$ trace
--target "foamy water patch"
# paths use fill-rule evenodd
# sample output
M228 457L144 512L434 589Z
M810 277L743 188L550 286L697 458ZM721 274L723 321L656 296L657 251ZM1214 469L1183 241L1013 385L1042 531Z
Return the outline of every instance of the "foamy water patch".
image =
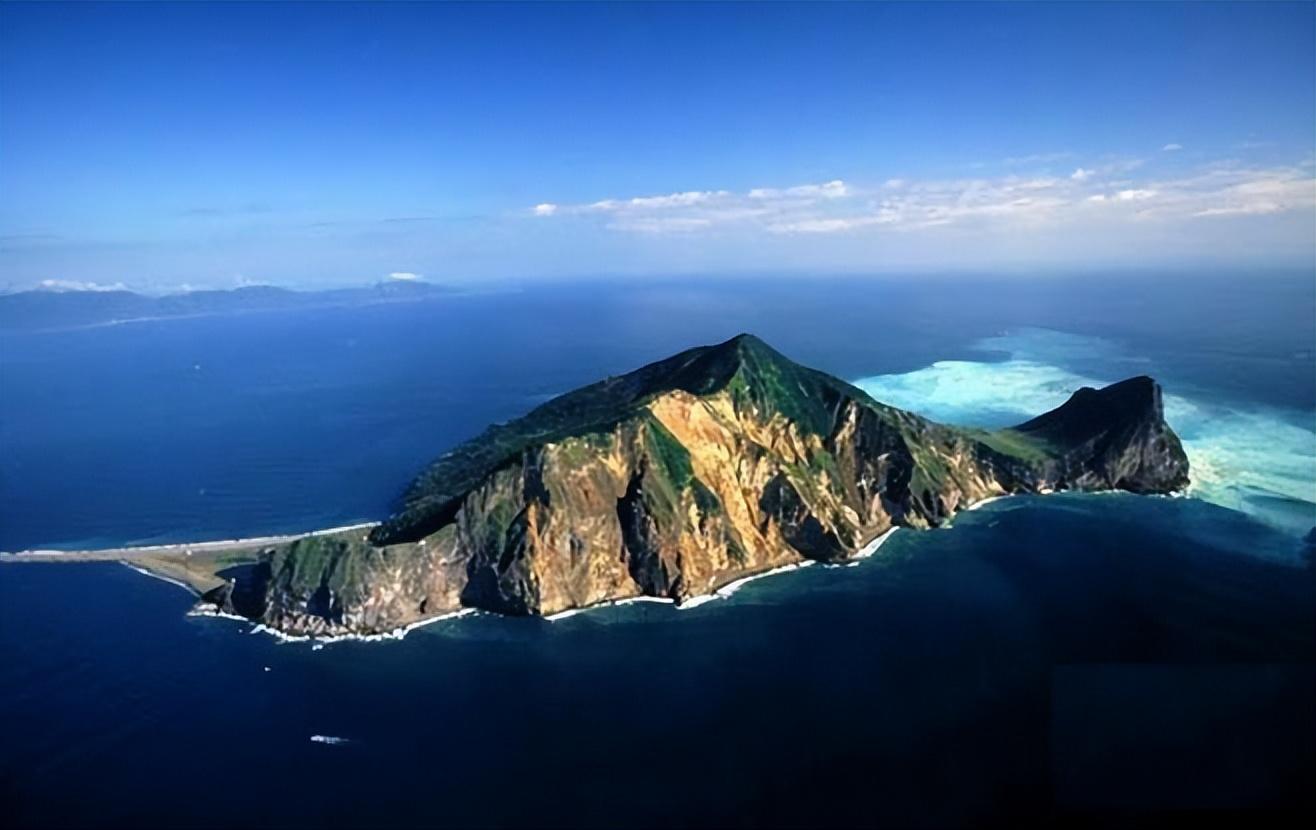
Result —
M186 613L188 617L207 617L230 620L244 623L251 622L248 618L223 611L212 605L196 605Z
M990 338L977 344L978 349L1007 353L1010 358L999 362L942 361L908 373L867 377L854 382L876 399L947 423L994 428L1014 425L1061 404L1080 386L1098 387L1148 369L1141 359L1124 356L1108 340L1032 330L1018 334ZM1309 414L1241 404L1220 404L1166 391L1164 398L1166 417L1182 441L1190 463L1190 494L1218 505L1243 512L1277 529L1301 536L1316 523L1316 419ZM1102 373L1081 374L1065 367L1064 361L1081 360L1090 365L1098 359L1108 368ZM1055 353L1057 363L1043 360L1047 353Z
M410 632L438 623L481 613L478 609L464 608L457 611L428 618L385 632L369 634L299 635L286 633L259 623L253 626L247 633L269 635L282 644L293 643L311 643L314 650L320 650L315 647L330 643L347 642L375 642L402 641ZM211 616L250 622L247 618L234 616L226 613L194 609L191 613L196 616Z
M970 512L978 510L990 504L1009 498L1009 495L1000 495L1002 496L989 497L976 502L965 508L966 512Z
M878 536L854 554L853 559L862 559L870 557L878 551L878 549L894 535L899 528L897 527L892 527ZM852 562L847 565L852 566L859 563Z
M738 579L723 586L708 594L692 597L677 605L677 610L689 610L716 600L729 598L750 582L801 569L817 564L815 560L805 560L800 562L789 564Z
M653 603L669 605L674 605L675 601L667 597L644 596L637 596L616 600L606 601L583 607L569 609L546 616L542 619L549 622L555 622L567 619L583 613L609 608L616 608L641 603Z

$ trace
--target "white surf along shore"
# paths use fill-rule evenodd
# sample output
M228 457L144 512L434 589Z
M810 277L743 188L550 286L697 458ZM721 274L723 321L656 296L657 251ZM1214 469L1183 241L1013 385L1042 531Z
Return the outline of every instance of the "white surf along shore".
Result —
M181 581L165 575L138 566L124 560L121 564L138 573L152 578L157 579L182 588L195 596L197 593L192 587Z
M963 512L969 512L977 510L985 506L1011 497L1012 494L1004 494L990 497L978 501L965 508Z
M607 608L620 607L638 603L654 603L673 606L678 611L689 610L717 600L729 598L746 585L754 581L798 570L818 564L816 560L803 560L737 579L707 594L692 597L681 603L665 597L640 596L602 602L579 608L568 609L542 618L549 622L558 622L580 614ZM308 642L317 645L338 642L375 642L400 641L411 631L444 621L485 613L478 609L464 608L456 611L430 617L390 631L376 634L344 634L320 636L288 634L258 623L249 630L249 634L267 634L282 643ZM893 526L860 549L845 566L857 566L861 560L872 556L899 528ZM189 612L189 616L218 618L250 623L250 619L211 608L195 608ZM130 565L135 570L181 586L191 591L189 587L177 581ZM364 525L323 531L318 533L336 532L371 525Z
M376 642L399 641L412 631L440 622L485 613L473 608L464 608L456 611L429 617L390 631L374 634L343 634L319 636L307 635L293 635L273 629L263 624L256 624L246 633L253 634L266 634L272 636L281 643L291 643L306 642L318 645L339 642ZM193 611L192 616L211 616L229 619L235 619L250 623L250 619L221 612Z
M709 593L692 597L679 604L670 599L658 597L638 597L602 603L575 609L571 609L546 617L550 621L556 621L600 608L620 606L636 602L655 602L674 605L676 610L689 610L717 600L729 598L746 585L754 581L798 570L818 564L817 560L803 560L737 579ZM851 559L858 560L866 558L874 554L882 544L892 536L898 528L892 527L871 541L855 554ZM845 564L851 566L859 564L855 561Z

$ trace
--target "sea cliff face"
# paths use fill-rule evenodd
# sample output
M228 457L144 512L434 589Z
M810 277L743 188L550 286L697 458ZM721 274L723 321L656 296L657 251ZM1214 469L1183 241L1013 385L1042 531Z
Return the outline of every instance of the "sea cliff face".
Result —
M849 384L792 362L750 335L699 348L559 397L516 421L495 427L437 460L412 484L397 515L370 530L305 538L264 552L263 560L202 600L291 634L379 633L468 607L516 615L545 614L643 595L683 601L745 576L804 560L843 562L891 527L933 528L975 501L1002 494L1118 488L1142 493L1178 491L1188 483L1188 463L1177 438L1163 420L1160 388L1148 377L1133 378L1100 390L1080 389L1064 405L1015 428L991 432L947 427L877 402Z

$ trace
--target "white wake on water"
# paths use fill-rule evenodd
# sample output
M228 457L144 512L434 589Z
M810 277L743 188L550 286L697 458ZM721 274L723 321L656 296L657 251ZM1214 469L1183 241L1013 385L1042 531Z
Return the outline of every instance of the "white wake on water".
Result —
M350 739L336 736L320 735L310 735L310 741L328 745L340 745L350 743Z

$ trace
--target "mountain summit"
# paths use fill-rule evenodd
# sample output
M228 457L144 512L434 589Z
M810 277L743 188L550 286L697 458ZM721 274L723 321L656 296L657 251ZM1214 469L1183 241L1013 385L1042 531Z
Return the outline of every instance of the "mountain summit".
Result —
M1169 492L1187 485L1188 463L1177 438L1164 421L1159 387L1149 378L1134 378L1100 390L1080 389L1061 407L1009 430L986 431L945 426L878 402L851 384L795 363L750 334L692 350L560 396L451 450L415 479L395 516L372 529L307 537L266 550L257 566L205 597L206 602L290 633L376 633L468 607L510 614L548 614L642 595L684 601L746 576L803 560L846 561L892 527L928 528L943 524L956 512L989 496L1062 490L1124 489L1136 492Z

